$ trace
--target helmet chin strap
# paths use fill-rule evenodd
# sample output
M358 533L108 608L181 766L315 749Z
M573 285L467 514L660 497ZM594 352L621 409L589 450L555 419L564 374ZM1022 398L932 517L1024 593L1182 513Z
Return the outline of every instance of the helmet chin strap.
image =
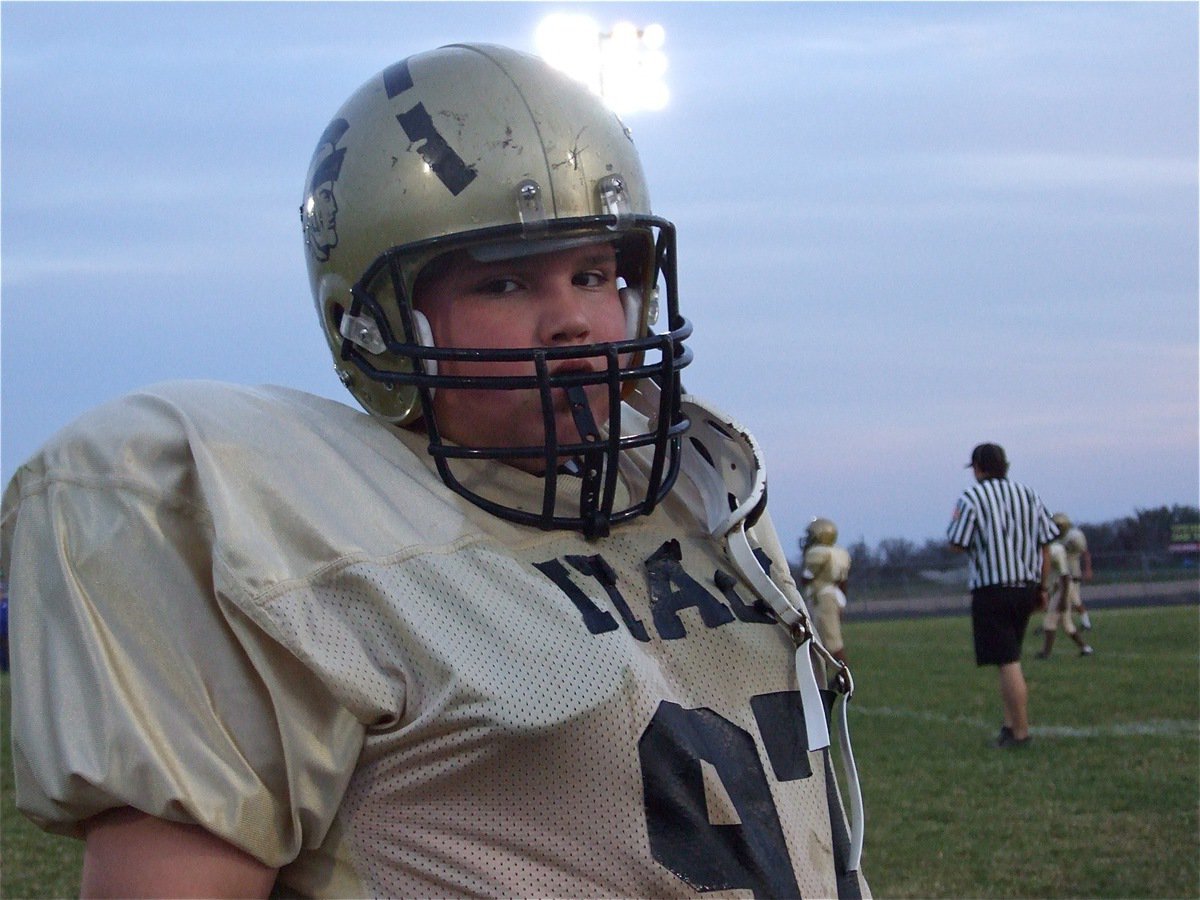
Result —
M681 408L692 424L685 438L681 467L702 493L709 533L722 542L727 558L760 600L768 605L796 644L795 667L797 682L803 703L809 750L828 748L830 739L824 704L813 667L814 657L836 673L828 684L841 698L835 704L839 737L850 809L851 843L847 868L852 871L859 868L864 832L864 813L860 787L850 741L847 706L853 694L853 681L847 666L829 653L811 627L803 602L798 606L768 577L750 544L750 532L766 505L766 479L762 453L753 435L724 414L690 396L684 396Z
M416 331L416 339L419 344L428 348L436 347L428 319L424 313L417 309L413 308L411 314L414 327ZM438 364L436 359L426 359L422 361L426 374L436 376ZM430 387L431 398L436 388Z
M410 309L412 323L415 333L414 338L422 347L432 348L436 347L431 328L427 316L415 307ZM419 364L427 375L436 376L438 372L438 362L435 358L421 359ZM437 387L431 384L428 388L428 395L431 403L436 394Z
M578 470L573 473L581 477L580 506L580 517L591 524L583 530L588 539L606 536L609 532L609 524L606 518L598 514L604 471L604 453L599 448L602 436L596 423L583 387L576 385L565 389L571 413L581 440L590 443L595 443L598 449L584 452L581 458L573 460ZM626 338L633 339L641 336L642 296L638 289L626 286L620 288L618 292L625 320Z
M621 287L618 292L625 318L626 338L633 339L640 337L642 300L641 293L638 289L631 287Z
M593 415L583 385L574 385L565 389L571 413L582 441L596 444L598 449L585 451L580 462L579 475L582 481L580 495L580 517L591 524L584 532L588 538L602 537L608 534L609 528L607 520L598 514L604 467L604 454L600 447L601 435Z

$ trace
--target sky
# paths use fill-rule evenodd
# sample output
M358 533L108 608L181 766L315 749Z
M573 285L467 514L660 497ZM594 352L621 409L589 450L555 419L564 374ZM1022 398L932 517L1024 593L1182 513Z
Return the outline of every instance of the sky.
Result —
M684 385L750 428L766 452L771 513L789 556L814 515L835 519L843 542L942 538L974 444L991 440L1006 446L1013 476L1078 522L1101 522L1162 504L1197 504L1200 484L1198 371L1198 5L1194 3L167 3L2 3L0 10L0 474L4 481L52 434L88 408L149 383L182 377L286 385L354 404L334 376L309 293L298 210L308 160L326 122L358 85L395 60L451 42L482 41L533 51L536 25L552 11L586 12L607 28L621 19L665 27L670 102L664 110L627 116L650 183L653 208L678 226L681 310L696 326Z

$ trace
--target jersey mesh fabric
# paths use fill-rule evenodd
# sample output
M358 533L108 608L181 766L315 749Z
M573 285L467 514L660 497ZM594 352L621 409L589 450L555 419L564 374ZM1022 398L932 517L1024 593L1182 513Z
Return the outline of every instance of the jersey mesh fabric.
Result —
M599 542L501 523L447 491L420 453L420 438L396 433L344 406L279 389L176 385L157 388L91 416L27 467L4 498L4 549L24 590L19 651L30 675L13 684L19 805L48 827L69 833L99 809L126 804L208 828L281 869L280 893L333 896L665 896L775 894L837 896L840 878L832 839L843 813L827 796L825 751L805 753L787 634L750 603L746 586L717 587L735 573L677 498ZM111 559L111 519L118 506L145 547L98 591L88 560ZM107 639L99 622L127 611L143 626L120 639L119 665L97 668L68 649ZM83 730L40 677L48 660L61 660L54 679L92 713ZM781 587L794 592L776 539L765 518L758 527ZM534 478L505 470L515 501L541 502ZM189 558L162 597L163 560ZM121 767L106 763L105 733L120 733ZM204 653L176 640L180 628L209 642ZM188 511L167 531L156 527L167 507ZM72 535L64 558L46 533ZM725 852L735 838L748 844L741 856ZM663 752L682 761L680 769L663 769ZM668 827L679 816L694 816L686 829ZM96 615L63 616L74 604ZM856 875L846 893L866 892Z
M811 575L809 590L811 596L816 597L831 587L835 587L848 578L851 566L850 554L844 548L837 546L814 545L804 553L804 567Z

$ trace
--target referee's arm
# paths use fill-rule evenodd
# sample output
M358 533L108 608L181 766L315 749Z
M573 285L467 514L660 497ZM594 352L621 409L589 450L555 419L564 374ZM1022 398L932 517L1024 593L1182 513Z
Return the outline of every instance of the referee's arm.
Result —
M947 537L950 548L957 552L966 552L969 546L976 527L976 517L969 504L960 497L956 504L952 518L947 528Z
M1039 608L1045 610L1048 606L1050 595L1048 585L1050 584L1051 564L1050 546L1048 542L1040 546L1042 559L1041 568L1041 574L1038 591L1039 593Z

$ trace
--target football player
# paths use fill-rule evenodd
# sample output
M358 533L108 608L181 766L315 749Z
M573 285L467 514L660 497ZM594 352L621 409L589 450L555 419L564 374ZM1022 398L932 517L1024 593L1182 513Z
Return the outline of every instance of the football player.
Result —
M808 524L803 550L802 584L805 598L812 612L817 632L826 648L836 658L844 663L847 659L841 628L841 620L847 600L845 592L851 565L851 557L845 549L837 545L838 530L836 524L828 518L816 517Z
M1059 537L1049 544L1049 566L1042 583L1047 597L1046 608L1042 623L1043 647L1035 656L1039 659L1048 659L1051 654L1057 632L1060 627L1077 646L1081 656L1090 656L1095 651L1079 634L1073 618L1071 599L1072 580L1069 557L1065 544L1070 535L1071 524L1064 513L1058 513L1051 517L1059 530Z
M1082 580L1091 580L1093 576L1091 557L1084 532L1072 523L1068 515L1060 512L1055 514L1053 518L1060 529L1062 544L1066 553L1070 579L1070 609L1079 615L1081 628L1089 631L1092 627L1089 613L1082 599L1080 584Z
M15 600L13 705L18 806L41 827L86 839L83 892L114 895L537 896L862 896L862 808L848 743L841 789L831 766L825 684L840 694L834 717L843 736L850 675L816 639L765 508L765 475L756 442L737 422L682 391L691 327L678 308L674 226L654 214L630 132L593 94L530 56L492 45L455 45L405 59L368 80L335 114L311 159L300 214L316 311L341 380L367 412L285 388L183 382L154 386L81 417L23 467L5 494L3 550ZM253 340L271 340L270 324L256 319Z

